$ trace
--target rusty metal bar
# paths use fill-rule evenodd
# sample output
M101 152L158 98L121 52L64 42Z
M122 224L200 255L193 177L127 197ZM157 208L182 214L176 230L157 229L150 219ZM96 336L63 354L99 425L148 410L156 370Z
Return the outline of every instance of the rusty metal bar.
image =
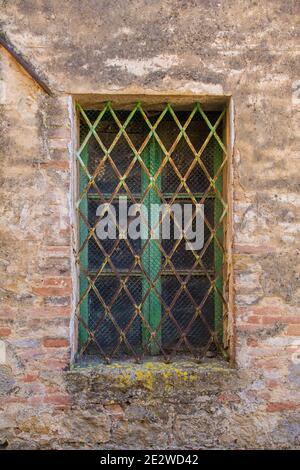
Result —
M182 125L171 105L167 104L153 123L139 102L135 105L122 124L111 103L107 103L92 124L87 113L78 105L80 115L88 130L76 154L85 182L81 187L77 203L78 214L86 235L77 253L77 261L81 274L85 279L85 285L81 293L76 312L81 326L86 329L86 342L80 346L79 355L86 354L93 343L103 359L109 362L112 358L117 357L123 346L138 362L149 354L160 354L168 361L183 349L199 360L214 345L221 354L225 355L218 332L206 317L207 304L214 293L215 304L223 307L224 314L226 314L226 301L221 283L223 263L225 252L222 235L223 223L227 213L227 205L221 192L219 182L227 161L226 148L216 131L225 114L224 108L213 125L198 103L194 105L188 117ZM203 203L207 200L216 201L219 208L217 216L211 221L204 215L205 226L208 231L207 239L200 253L190 252L194 260L189 270L179 269L173 261L182 240L173 240L172 250L166 252L161 240L147 238L142 242L138 253L126 237L123 242L133 260L130 267L122 269L115 266L113 260L120 248L120 239L116 239L108 251L105 246L96 236L95 231L99 218L90 225L88 211L89 200L112 204L120 194L121 189L133 204L137 202L146 204L154 200L170 205L177 201L197 203ZM202 121L208 128L208 133L199 150L196 150L188 135L190 125L195 116L200 116ZM171 116L178 129L178 135L173 140L171 147L167 149L159 134L159 128L167 113ZM96 323L91 331L88 320L79 313L92 293L101 307ZM212 138L223 153L222 161L214 162L214 173L210 174L202 158ZM173 156L181 140L186 142L187 148L192 156L192 162L184 172L178 168ZM97 179L105 166L109 165L117 183L112 192L106 193L99 188ZM147 126L149 131L145 131L143 143L137 149L131 138L134 133L128 129L137 115ZM114 155L115 148L123 137L131 153L125 170L120 171ZM194 169L199 167L209 184L203 192L192 192L188 182ZM175 192L165 192L161 186L161 178L169 163L179 181ZM83 156L92 136L99 147L99 160L92 172ZM114 330L116 339L108 353L96 337L101 328L106 328L107 321ZM199 349L192 343L189 335L196 323L201 323L209 335L205 345ZM84 266L82 261L92 241L102 255L96 270L89 270L88 260ZM128 179L137 161L144 181L140 193L133 192L129 187ZM126 324L120 326L115 316L115 307L122 295L126 295L126 309L133 312L128 316ZM163 326L167 321L174 328L178 339L171 349L165 347L162 335ZM189 320L185 325L179 323L175 313L183 294L190 309ZM130 335L136 321L140 322L145 337L138 352L131 343ZM188 285L195 277L205 279L201 301L196 301ZM171 279L177 284L171 303L167 303L162 290L162 279ZM105 279L115 278L118 286L114 292L109 293L109 298L105 299L99 290ZM153 169L145 157L149 152L150 142L155 142L160 162ZM111 132L113 139L107 147L102 140L107 131L101 134L101 124L111 122L118 127ZM213 243L218 253L218 263L210 267L204 263L204 257ZM155 298L161 312L151 321L150 298ZM130 288L133 277L144 286L139 298ZM195 212L189 220L189 226L193 223ZM172 219L175 226L177 222L171 212ZM149 263L145 265L145 257L149 258ZM158 263L152 270L151 263ZM164 216L156 224L161 224Z

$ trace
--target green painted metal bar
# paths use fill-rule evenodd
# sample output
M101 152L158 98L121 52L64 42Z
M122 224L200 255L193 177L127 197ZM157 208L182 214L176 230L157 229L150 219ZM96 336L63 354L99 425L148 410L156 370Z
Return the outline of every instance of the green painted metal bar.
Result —
M87 278L82 269L82 267L88 272L88 244L87 242L84 248L80 254L80 298L88 287L88 282ZM81 303L80 308L80 317L85 324L88 325L88 294ZM80 218L79 231L79 242L81 247L88 235L88 229L82 218ZM88 333L86 329L83 324L79 321L79 343L80 347L84 346L88 339ZM81 195L88 182L88 177L80 166L80 179L79 190ZM80 209L84 215L88 218L88 199L86 194L81 201L80 205ZM81 153L81 157L82 161L87 168L88 166L88 146L86 145L83 149Z
M142 247L150 235L148 228L157 216L153 210L153 204L160 204L160 199L154 187L155 184L160 190L161 184L161 176L158 176L155 182L152 179L159 167L161 162L162 152L154 137L152 137L147 146L143 152L143 158L145 165L150 173L150 177L142 169L142 193L144 193L149 185L152 185L144 201L144 206L147 207L148 219L148 227L144 227L142 238ZM144 270L148 275L150 280L154 281L159 272L161 264L161 254L155 239L151 239L144 251L141 259ZM144 317L149 324L152 332L156 331L161 321L161 303L155 290L152 287L143 305L142 311ZM160 353L161 334L161 330L155 334L156 341L151 341L150 333L144 324L142 330L143 343L148 345L149 351L151 355L156 355ZM142 282L142 296L144 297L150 286L147 278L143 277ZM155 284L157 291L161 293L161 281L159 276Z
M214 259L215 277L216 279L214 293L215 327L215 331L219 340L222 341L223 333L223 307L222 300L217 290L223 293L223 273L222 275L223 257L222 251L216 240L214 238ZM216 175L222 163L223 153L222 149L216 140L214 142L214 175ZM223 208L222 203L218 197L215 197L214 204L214 227L218 226L221 217L223 212ZM215 186L222 195L222 188L223 190L222 172L221 172L216 181ZM223 224L216 229L216 235L219 241L223 242Z

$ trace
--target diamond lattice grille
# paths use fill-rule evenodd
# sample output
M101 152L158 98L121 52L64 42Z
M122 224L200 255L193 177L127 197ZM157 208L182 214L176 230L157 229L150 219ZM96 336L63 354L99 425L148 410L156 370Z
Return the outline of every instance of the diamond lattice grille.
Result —
M167 361L175 356L189 354L198 359L210 353L224 352L222 345L222 326L226 311L224 264L225 260L224 226L227 210L223 181L227 160L226 148L222 140L225 112L204 112L199 104L195 104L190 111L177 111L169 103L159 112L144 109L139 102L131 111L116 110L108 102L101 110L85 110L77 106L80 123L80 146L76 153L78 163L79 187L77 202L79 225L79 244L77 259L80 275L80 296L77 307L77 315L79 322L79 355L95 355L107 361L122 357L133 357L138 361L150 355L162 355ZM153 229L153 214L147 217L141 212L142 235L139 239L122 238L119 223L119 202L126 199L128 207L128 222L133 221L130 211L134 204L141 204L150 210L153 204L177 205L183 212L186 203L192 207L189 224L195 228L196 204L204 204L204 243L201 249L186 249L186 239L174 237L178 220L170 212L170 237L164 240L161 235L164 215L157 216ZM105 203L109 203L110 211L116 211L116 236L102 240L96 232L100 218L96 208ZM154 228L158 236L152 238Z

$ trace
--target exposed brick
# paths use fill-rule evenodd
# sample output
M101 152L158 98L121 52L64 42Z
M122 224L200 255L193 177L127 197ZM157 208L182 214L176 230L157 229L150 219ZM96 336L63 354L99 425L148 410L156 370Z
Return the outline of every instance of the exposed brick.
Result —
M266 382L266 386L271 389L276 389L280 388L281 384L281 382L277 380L270 380Z
M50 128L48 134L51 139L65 139L63 140L71 139L71 134L70 129L66 126L60 126L58 127L54 127Z
M70 166L69 162L67 161L63 161L51 160L51 161L43 163L41 166L42 168L46 168L62 170L69 170Z
M70 360L69 356L68 356L64 358L50 358L47 356L48 357L44 360L40 360L40 366L42 369L51 370L61 371L66 367L69 365Z
M65 296L71 293L71 288L69 287L63 287L59 286L55 287L51 287L34 287L32 288L32 292L37 295L45 297L55 296L59 297L61 296Z
M288 327L286 333L289 336L300 336L300 322L299 320L299 324L292 324L288 325Z
M10 336L11 332L11 329L7 327L0 327L0 338L2 337L6 337Z
M16 308L12 308L4 305L1 309L0 307L0 318L10 319L14 319L16 315L17 311L17 309Z
M48 246L44 248L43 253L45 255L52 257L54 256L55 258L60 256L65 257L69 257L70 253L70 247L68 246L64 246L54 245L52 246Z
M251 323L255 323L265 325L278 323L285 324L293 323L294 324L300 324L300 319L299 317L278 315L274 316L266 315L257 316L255 315L251 315L247 318L247 322Z
M271 305L261 306L253 305L245 307L238 306L236 311L240 314L244 313L246 314L261 315L274 315L276 314L281 315L285 312L282 306L279 306L275 304L276 305Z
M17 405L23 405L27 403L28 401L28 399L18 396L9 396L5 398L5 403L8 405L12 404Z
M44 277L42 283L44 286L48 286L67 287L71 288L72 284L72 280L71 277Z
M238 395L231 392L222 392L219 396L218 398L220 402L225 402L223 403L232 402L240 402L241 400L239 396Z
M71 401L69 396L67 395L58 394L55 394L51 395L46 395L43 400L44 403L53 405L62 406L66 406L71 404Z
M287 363L287 360L283 358L275 357L265 357L263 358L255 357L250 361L251 366L257 369L268 370L274 369L279 370L283 370Z
M29 373L25 375L21 378L21 382L22 381L26 383L28 383L35 382L38 378L38 374L29 374Z
M276 412L294 410L300 408L300 403L284 402L272 402L267 405L267 411L272 412Z
M44 338L43 341L43 346L47 348L56 348L67 347L69 346L69 342L67 339L63 338Z
M69 141L65 139L49 139L49 147L52 149L59 149L63 148L67 149Z

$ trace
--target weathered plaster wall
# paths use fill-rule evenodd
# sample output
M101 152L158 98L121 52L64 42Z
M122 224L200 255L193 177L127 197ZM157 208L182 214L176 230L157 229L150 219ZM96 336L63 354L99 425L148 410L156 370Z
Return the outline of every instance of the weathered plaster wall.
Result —
M41 91L4 50L0 50L1 254L1 287L0 336L6 347L6 360L1 353L0 376L0 445L8 441L9 448L116 447L300 447L300 367L296 355L300 346L299 225L300 200L299 191L299 100L293 91L299 79L299 45L296 26L300 8L296 1L279 0L258 2L246 0L226 1L167 0L157 1L138 0L113 2L88 0L70 2L30 0L9 2L2 0L0 22L3 29L22 54L47 78L55 96L50 98ZM233 197L233 239L234 305L231 313L235 323L236 369L212 361L193 368L190 364L104 367L69 371L72 279L71 268L70 159L69 147L71 139L68 96L75 93L121 92L127 93L164 92L233 95L235 109L235 131Z

